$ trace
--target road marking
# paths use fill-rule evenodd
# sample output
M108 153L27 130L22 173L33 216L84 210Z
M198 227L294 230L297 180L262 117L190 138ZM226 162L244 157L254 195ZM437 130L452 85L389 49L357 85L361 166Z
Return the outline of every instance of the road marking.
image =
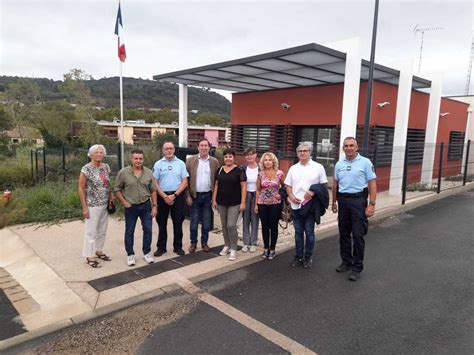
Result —
M175 271L171 271L172 277L176 282L180 286L187 292L195 295L202 301L243 325L254 332L263 337L287 351L293 354L309 354L318 355L315 352L305 347L301 344L260 322L241 311L210 294L201 289L179 273Z

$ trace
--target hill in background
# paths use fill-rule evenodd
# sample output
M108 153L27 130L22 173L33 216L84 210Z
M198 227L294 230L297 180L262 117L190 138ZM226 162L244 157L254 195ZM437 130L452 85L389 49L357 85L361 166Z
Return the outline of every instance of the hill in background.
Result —
M130 109L142 108L146 109L153 108L162 108L174 109L178 108L178 96L179 94L178 85L165 82L159 82L151 80L123 77L123 84L124 107ZM207 112L222 115L227 121L230 116L230 110L231 104L225 97L217 93L204 89L189 87L188 94L188 110L197 110L201 113ZM86 81L86 85L90 88L92 96L96 99L97 106L101 106L107 108L119 108L119 77L110 77L112 78L92 79ZM59 91L58 86L62 84L62 81L43 78L34 78L33 80L41 89L41 96L44 101L53 101L66 99L65 95ZM19 77L0 76L0 92L4 92L9 84L22 78Z

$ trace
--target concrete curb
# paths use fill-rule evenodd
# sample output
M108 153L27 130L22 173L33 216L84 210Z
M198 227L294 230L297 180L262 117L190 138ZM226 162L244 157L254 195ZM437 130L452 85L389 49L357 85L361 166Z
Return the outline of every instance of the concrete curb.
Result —
M93 310L26 333L21 334L11 338L0 341L0 351L4 351L20 344L63 329L86 322L105 315L114 312L133 306L161 295L164 295L180 288L179 284L172 284L161 288L144 293L116 303L105 306L97 310ZM414 201L408 201L408 204L387 208L376 213L376 215L369 220L373 222L382 220L400 213L405 212L447 197L474 189L474 184L468 184L468 185L443 191L439 194L422 197ZM259 253L254 257L234 263L225 267L191 278L190 281L196 283L252 264L262 260ZM339 234L337 225L321 230L317 235L317 239L324 239ZM293 246L286 246L278 251L282 253L293 249Z

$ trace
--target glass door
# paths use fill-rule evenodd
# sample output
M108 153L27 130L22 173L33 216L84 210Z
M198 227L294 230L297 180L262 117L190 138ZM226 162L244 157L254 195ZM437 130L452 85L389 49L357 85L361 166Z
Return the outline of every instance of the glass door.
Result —
M313 150L312 159L320 163L325 167L327 175L332 177L335 161L336 152L335 139L335 127L321 126L308 126L306 127L299 127L297 130L297 136L296 145L304 141L309 141L313 142Z

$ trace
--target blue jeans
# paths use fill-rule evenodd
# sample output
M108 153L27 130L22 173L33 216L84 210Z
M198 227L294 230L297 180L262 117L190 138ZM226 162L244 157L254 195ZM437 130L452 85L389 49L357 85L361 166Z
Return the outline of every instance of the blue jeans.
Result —
M304 216L300 216L300 210L292 210L292 215L295 232L295 256L299 258L311 258L315 244L315 234L314 230L315 226L315 219L313 213L309 213ZM305 234L306 236L306 243L305 240Z
M255 212L255 200L256 196L255 192L247 192L246 199L246 207L243 213L243 241L244 245L257 245L258 233L259 216Z
M204 245L208 243L209 233L211 222L212 207L211 203L212 197L211 191L206 193L196 193L196 198L192 198L193 203L190 209L190 240L192 244L197 244L198 240L198 226L200 218L200 211L202 214L202 230L201 228L202 235L201 240L201 244Z
M142 250L144 255L150 253L151 249L152 233L152 226L151 207L150 200L142 204L133 205L129 208L125 208L125 248L128 255L134 255L134 233L136 225L137 220L139 217L142 225L143 235L143 246Z

